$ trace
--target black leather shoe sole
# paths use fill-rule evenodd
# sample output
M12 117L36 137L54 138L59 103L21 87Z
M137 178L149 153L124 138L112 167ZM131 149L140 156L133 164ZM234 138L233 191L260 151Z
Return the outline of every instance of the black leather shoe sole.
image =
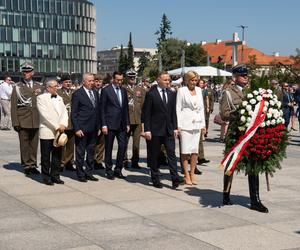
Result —
M253 210L264 213L268 213L269 211L267 210L269 209L263 206L256 205L252 205L251 204L250 209Z
M121 179L126 179L126 177L121 173L114 172L114 177Z
M78 181L81 182L87 182L87 179L85 178L78 178Z
M64 181L60 179L51 179L52 182L56 184L64 184Z
M43 179L43 183L46 185L53 186L54 184L51 180Z
M93 176L86 176L86 179L90 181L99 181L99 179Z

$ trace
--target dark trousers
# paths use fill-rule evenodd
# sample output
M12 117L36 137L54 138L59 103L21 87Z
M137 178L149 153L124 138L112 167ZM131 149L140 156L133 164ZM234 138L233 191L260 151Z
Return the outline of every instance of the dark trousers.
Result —
M31 128L33 129L27 128L21 128L19 132L18 132L20 144L21 164L25 169L30 168L37 167L37 158L38 140L39 142L38 135L38 128Z
M83 178L90 175L94 167L94 161L95 145L97 136L97 132L96 131L94 132L88 132L90 133L85 132L83 137L81 137L75 136L75 147L76 145L75 151L76 159L75 161L77 173L78 178ZM86 167L84 170L84 162L86 162ZM86 154L86 158L85 160L85 156Z
M158 160L160 153L161 149L161 145L164 145L166 150L168 162L168 167L169 167L172 180L173 181L177 180L179 177L177 171L177 159L175 153L175 140L173 136L152 136L152 138L147 144L149 148L147 152L151 154L147 156L150 160L149 160L151 171L151 176L152 180L158 180L159 178L159 167Z
M287 129L289 125L292 112L292 108L290 107L284 107L283 110L283 117L285 120L285 126Z
M112 158L112 153L114 141L115 138L117 138L118 146L117 156L116 163L115 171L118 172L122 171L123 165L123 161L125 154L125 153L127 146L127 135L125 130L120 131L118 130L110 130L109 128L107 136L106 134L105 137L105 161L106 173L108 174L112 174L112 165L113 167Z
M53 139L48 140L44 139L40 139L41 159L41 168L43 176L46 179L55 178L59 178L59 171L62 154L62 147L54 147L53 144Z
M63 153L61 163L62 165L66 165L72 163L73 165L74 157L74 153L75 139L75 135L73 130L66 130L64 131L68 138L68 139L67 143L63 149Z

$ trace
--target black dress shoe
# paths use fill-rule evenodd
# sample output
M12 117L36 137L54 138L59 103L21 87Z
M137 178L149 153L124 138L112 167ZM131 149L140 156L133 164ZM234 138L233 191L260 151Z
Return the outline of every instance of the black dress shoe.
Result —
M112 174L107 174L106 172L106 178L110 180L114 180L115 178L116 177Z
M87 182L87 179L84 177L79 177L78 180L80 182Z
M31 172L29 168L25 168L27 169L24 169L24 173L27 177L28 176L32 173Z
M117 178L122 179L126 179L126 178L122 173L121 171L114 171L114 176Z
M135 164L131 166L132 168L137 169L142 169L142 167L137 164Z
M253 210L264 213L268 213L268 211L269 213L268 208L266 208L263 204L259 203L257 204L251 204L250 209Z
M153 186L156 188L163 188L163 186L160 181L159 179L152 179Z
M207 160L204 158L202 159L198 159L198 165L204 164L205 163L209 163L210 161L211 160Z
M38 169L36 168L31 168L29 169L31 174L35 175L39 175L40 173Z
M86 178L88 180L93 181L97 181L100 180L92 175L87 175Z
M59 178L51 178L51 180L53 183L60 184L64 184L64 181Z
M194 173L197 175L202 175L202 171L200 171L196 166Z
M129 169L129 165L128 161L124 161L123 163L123 167L128 170Z
M94 170L104 170L105 168L102 163L97 163L95 160L94 165Z
M172 188L175 189L179 187L179 185L184 185L185 184L185 180L184 179L180 177L181 178L175 179L177 180L172 181Z
M51 179L46 179L44 178L43 180L44 184L48 185L53 186L54 184Z

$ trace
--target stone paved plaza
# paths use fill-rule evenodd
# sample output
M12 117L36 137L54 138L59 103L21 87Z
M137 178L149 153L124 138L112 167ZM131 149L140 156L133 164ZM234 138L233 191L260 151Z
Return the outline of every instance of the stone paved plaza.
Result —
M221 207L222 191L222 171L219 167L224 145L217 142L219 128L211 123L209 136L205 144L205 156L212 161L201 168L203 174L198 178L199 185L172 190L168 170L162 169L164 189L155 189L151 185L146 163L146 153L144 140L141 152L143 169L139 171L124 171L128 179L111 181L104 178L104 171L94 172L100 178L99 182L79 183L73 173L66 173L62 177L66 185L47 186L41 183L41 176L32 179L24 176L19 164L19 154L17 134L13 131L0 131L0 250L13 249L39 250L46 249L88 249L92 250L103 249L160 249L164 250L189 249L300 249L300 131L293 132L290 140L291 144L288 148L288 158L283 161L283 169L270 178L271 192L267 192L265 177L261 176L260 186L262 202L270 209L270 214L263 214L249 209L248 179L242 174L235 175L232 190L232 200L236 205Z

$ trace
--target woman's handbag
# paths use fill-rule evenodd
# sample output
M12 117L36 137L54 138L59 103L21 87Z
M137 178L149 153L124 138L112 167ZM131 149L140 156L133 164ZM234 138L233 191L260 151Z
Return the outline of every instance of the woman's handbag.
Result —
M215 115L213 121L215 124L221 125L225 124L225 121L222 120L220 114L219 113Z

